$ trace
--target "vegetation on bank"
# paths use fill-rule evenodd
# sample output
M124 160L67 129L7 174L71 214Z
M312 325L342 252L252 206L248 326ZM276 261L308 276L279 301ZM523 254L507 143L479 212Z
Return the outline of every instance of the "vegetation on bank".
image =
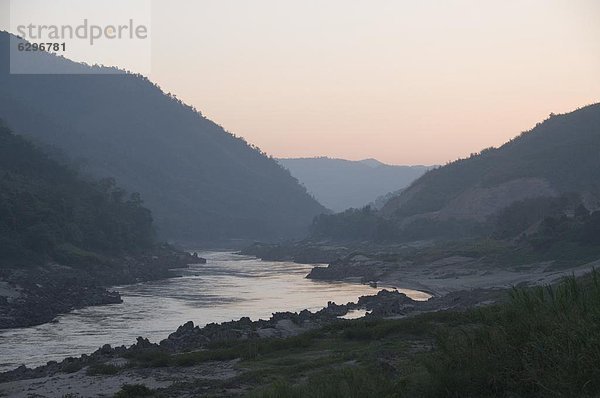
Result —
M558 198L540 198L517 202L490 218L485 225L451 221L439 222L415 221L408 232L402 232L391 220L383 218L369 207L361 209L351 209L335 215L322 215L316 218L312 227L312 238L340 239L349 242L356 242L359 251L366 247L369 252L369 245L364 243L387 245L394 242L404 242L433 236L433 230L437 229L438 233L453 237L450 239L439 239L429 245L412 249L410 245L381 251L372 257L382 260L403 262L410 261L416 264L422 264L457 255L479 259L492 266L514 265L550 261L557 267L577 266L598 259L600 255L600 211L590 212L581 202L577 195L566 195Z
M5 127L0 126L0 264L4 265L33 263L42 260L53 260L70 265L77 264L86 259L98 259L103 255L114 255L146 249L154 244L154 233L151 212L143 206L139 194L127 195L125 191L116 186L114 180L86 181L69 168L51 159L22 137L15 135Z
M570 194L557 197L539 197L516 202L489 217L486 222L480 222L460 220L437 220L419 219L410 223L408 227L401 227L395 220L382 217L380 213L369 206L359 209L351 209L335 214L322 214L314 219L310 230L312 238L348 241L368 241L384 244L398 242L406 242L423 239L444 238L491 238L501 240L509 240L517 238L531 238L532 242L542 240L555 242L561 240L594 245L598 243L597 233L600 229L600 211L591 212L582 204L579 195Z
M172 353L154 347L130 352L126 357L130 363L123 368L97 365L89 368L88 374L107 375L119 373L122 369L160 367L218 366L218 362L234 360L238 373L236 377L220 380L200 380L176 383L168 388L142 392L151 396L164 397L195 393L205 396L247 396L251 398L326 397L589 397L600 396L600 274L595 272L580 279L569 278L554 286L512 289L502 303L461 312L445 311L427 313L403 319L368 318L340 321L292 338L219 342L199 351Z
M279 353L277 359L266 357L245 366L263 370L265 379L275 378L268 387L259 387L250 393L251 397L482 397L591 397L600 395L600 278L595 271L592 276L581 281L571 278L554 287L513 290L508 303L471 310L465 313L434 313L403 320L359 320L336 325L324 329L321 336L302 352L305 357L319 353L319 345L330 339L328 344L321 345L321 356L336 358L336 362L310 371L288 371L273 365L286 363L297 368L299 353Z
M471 221L457 220L435 220L423 219L415 220L406 225L401 225L397 220L383 217L379 212L368 205L360 209L349 209L343 212L334 214L322 214L314 218L310 228L310 238L315 240L326 239L334 241L368 241L378 244L383 244L442 238L465 238L489 234L490 225Z

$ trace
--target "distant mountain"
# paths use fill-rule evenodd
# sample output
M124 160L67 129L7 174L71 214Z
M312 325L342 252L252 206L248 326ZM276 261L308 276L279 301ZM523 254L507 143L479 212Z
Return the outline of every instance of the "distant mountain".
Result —
M237 239L259 239L276 240L303 235L315 215L327 211L283 167L243 139L236 137L140 75L127 74L76 74L90 71L101 72L106 68L80 64L46 53L38 53L33 62L58 70L68 70L71 75L10 75L8 67L9 34L0 31L0 115L14 131L25 135L41 145L52 147L81 164L83 171L95 177L113 177L128 191L139 192L154 215L161 238L191 242Z
M438 238L457 238L469 236L490 236L503 239L536 232L541 224L547 230L566 223L550 221L557 217L561 220L600 209L600 104L594 104L564 115L553 115L530 131L524 133L498 148L488 148L467 158L430 170L397 195L390 198L381 210L369 209L318 216L311 228L312 237L348 240L405 241Z
M363 207L381 196L405 187L428 170L427 166L395 166L382 163L374 159L368 159L360 161L353 161L323 157L315 158L300 158L278 159L279 163L289 170L294 177L298 179L319 202L330 209L337 212L350 208L356 208Z

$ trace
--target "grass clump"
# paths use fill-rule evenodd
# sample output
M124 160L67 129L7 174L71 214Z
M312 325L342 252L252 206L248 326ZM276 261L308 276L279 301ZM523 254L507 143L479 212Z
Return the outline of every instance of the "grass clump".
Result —
M90 365L86 371L87 375L114 375L118 373L122 368L112 364L102 363Z
M67 358L67 362L63 364L62 363L61 370L62 372L67 373L73 373L77 372L83 368L83 364L79 361L75 359L70 357L71 358Z
M152 390L142 384L126 384L122 386L121 390L117 392L114 396L114 398L133 398L146 397L150 397L154 395Z
M345 367L341 369L332 370L310 376L306 382L295 385L283 380L278 380L267 387L255 390L248 395L249 398L301 398L305 397L318 398L351 398L374 397L396 397L399 386L390 379L376 369L373 369L362 367Z
M543 397L554 396L583 397L600 395L600 284L598 275L595 271L589 279L581 281L571 277L557 286L525 290L517 289L513 290L509 304L472 311L473 323L448 329L438 337L438 350L428 358L427 364L434 388L433 395L440 396L490 397L495 396L533 396Z
M170 354L158 348L148 348L146 349L138 350L129 352L124 355L124 357L130 360L134 366L155 368L156 367L165 367L171 365L172 361L172 358Z
M262 379L272 384L254 389L249 396L270 398L287 397L513 397L600 397L600 276L594 271L589 277L581 279L570 278L555 286L512 290L509 302L459 313L451 311L431 313L400 320L360 320L336 323L323 328L312 343L311 352L329 346L329 353L318 367L316 358L309 361L316 368L312 371L301 368L303 357L290 351L273 352L287 357L279 357L278 362L258 359L261 371L277 372L278 378ZM406 351L411 341L422 350ZM427 347L429 339L435 336L435 345ZM288 368L294 372L283 372Z

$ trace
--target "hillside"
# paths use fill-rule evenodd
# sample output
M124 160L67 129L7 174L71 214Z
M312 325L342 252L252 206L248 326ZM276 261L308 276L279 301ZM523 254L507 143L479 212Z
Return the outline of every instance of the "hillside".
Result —
M51 159L27 140L14 134L0 123L0 329L34 325L51 321L56 315L87 306L120 303L121 299L119 293L106 291L105 286L171 277L169 270L195 260L185 253L176 252L168 246L156 243L151 212L143 206L139 193L128 194L109 179L91 181L84 179L71 169Z
M403 219L416 216L437 220L464 219L480 221L518 201L538 197L553 197L571 193L578 193L589 209L597 209L600 189L600 104L594 104L564 115L555 115L497 149L489 148L467 159L459 160L428 172L399 195L388 202L381 211L384 216Z
M408 241L437 238L458 238L470 236L491 236L502 239L512 238L524 233L535 234L544 219L565 216L571 217L578 212L583 214L600 209L600 103L562 115L555 115L500 147L486 149L470 157L430 170L397 195L388 200L381 210L367 208L317 217L311 228L312 238L342 240ZM550 235L561 235L556 231ZM559 225L567 225L560 220ZM567 227L574 230L579 227Z
M149 249L154 243L154 232L150 211L144 207L138 194L127 195L123 190L115 186L113 181L108 179L97 182L87 182L78 177L76 173L52 160L24 139L11 133L7 128L0 126L0 267L20 264L38 264L52 260L71 264L77 256L81 258L98 253L104 255L120 255Z
M279 163L289 170L292 175L299 180L316 199L326 207L337 212L352 208L362 207L382 196L405 187L428 170L427 166L395 166L382 163L374 159L368 159L361 161L353 161L323 157L316 158L300 158L278 159Z
M192 242L237 239L281 239L303 234L314 216L326 210L279 164L241 138L236 137L143 77L131 74L12 75L8 74L8 33L0 33L1 70L0 75L0 115L13 130L26 135L40 145L49 146L81 165L82 171L96 178L112 177L128 191L139 192L154 214L160 238ZM88 67L52 55L39 53L36 60L51 65L58 70L103 72L101 67Z

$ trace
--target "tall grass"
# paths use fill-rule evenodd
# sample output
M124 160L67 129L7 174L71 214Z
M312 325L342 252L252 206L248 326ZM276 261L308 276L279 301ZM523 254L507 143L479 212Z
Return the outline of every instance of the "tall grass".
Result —
M281 397L462 397L600 397L600 275L595 271L585 279L569 278L557 285L528 289L513 289L508 302L463 313L449 312L432 313L401 320L366 320L329 325L323 329L342 340L385 345L386 349L391 349L389 343L412 336L426 337L438 333L434 351L421 353L407 360L395 371L385 371L376 365L377 353L351 366L340 363L338 368L325 368L303 380L286 380L252 391L249 396L274 398Z
M398 389L396 383L375 369L371 369L361 366L324 371L323 373L311 376L303 383L294 385L282 380L274 383L267 387L256 390L248 394L248 398L299 398L303 397L318 398L333 398L396 397Z
M427 366L431 376L434 396L457 397L524 396L555 397L583 397L600 396L600 277L595 270L588 279L579 281L571 277L555 287L542 287L534 289L516 289L512 291L510 302L504 305L477 310L472 313L473 323L461 327L450 328L438 338L438 351L427 360Z

